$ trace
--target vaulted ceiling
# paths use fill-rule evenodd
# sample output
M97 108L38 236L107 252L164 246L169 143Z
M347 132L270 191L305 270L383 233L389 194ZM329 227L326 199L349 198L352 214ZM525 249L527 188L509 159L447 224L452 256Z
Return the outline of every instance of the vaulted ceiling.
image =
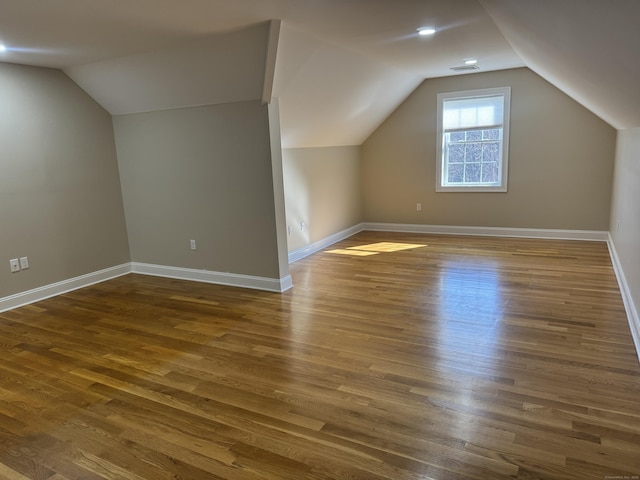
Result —
M207 57L209 48L219 53L221 46L215 38L273 19L282 19L274 93L280 100L284 147L298 147L360 144L424 79L459 74L451 69L471 58L478 59L479 72L527 66L617 128L640 127L640 63L636 62L640 53L640 0L183 0L138 0L134 1L92 0L0 0L0 39L7 47L0 60L62 69L113 114L221 102L211 91L211 80L217 75L214 68L198 68L196 50ZM176 69L191 68L190 77L203 75L202 80L176 87L176 98L140 98L155 89L142 87L140 82L153 85L162 69L156 65L153 78L136 77L135 83L107 81L108 75L144 68L162 59L166 74L180 82ZM417 27L434 26L438 32L430 37L418 36ZM134 89L142 107L126 100ZM185 68L184 57L189 55L195 63ZM244 47L238 42L230 51L241 53Z

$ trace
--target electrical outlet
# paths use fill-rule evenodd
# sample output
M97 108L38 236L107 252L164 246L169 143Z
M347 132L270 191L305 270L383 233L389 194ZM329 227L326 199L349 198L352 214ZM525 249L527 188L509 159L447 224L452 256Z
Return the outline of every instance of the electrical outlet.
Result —
M20 270L20 266L19 259L15 258L10 260L10 268L12 273L19 272Z
M615 231L618 232L619 232L621 224L621 221L618 220L616 223L616 227Z
M416 206L416 211L421 211L422 209L422 205L421 203L417 203Z
M291 225L290 225L286 228L288 228L288 235L292 235L293 229Z
M190 241L190 249L192 250L196 250L196 240L192 239Z
M29 262L28 257L24 256L26 257L22 257L19 259L20 265L20 266L22 270L29 269Z
M304 231L306 225L304 221L300 221L300 230L303 231Z

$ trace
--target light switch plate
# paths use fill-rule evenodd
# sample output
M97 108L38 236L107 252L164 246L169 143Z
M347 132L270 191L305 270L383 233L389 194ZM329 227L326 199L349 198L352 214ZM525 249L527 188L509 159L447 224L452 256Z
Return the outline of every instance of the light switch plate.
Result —
M20 266L19 259L15 258L17 259L11 259L10 262L10 268L12 273L19 272L20 270Z

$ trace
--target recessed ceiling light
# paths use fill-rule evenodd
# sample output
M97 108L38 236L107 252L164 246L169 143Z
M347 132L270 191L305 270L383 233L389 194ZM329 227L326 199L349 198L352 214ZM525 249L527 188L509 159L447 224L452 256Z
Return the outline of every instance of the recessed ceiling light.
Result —
M468 59L463 62L467 65L474 65L478 63L477 59Z
M7 51L6 50L6 46L4 44L0 43L0 53L3 52Z
M431 27L421 27L417 29L418 33L422 36L425 36L432 35L436 32L435 28Z

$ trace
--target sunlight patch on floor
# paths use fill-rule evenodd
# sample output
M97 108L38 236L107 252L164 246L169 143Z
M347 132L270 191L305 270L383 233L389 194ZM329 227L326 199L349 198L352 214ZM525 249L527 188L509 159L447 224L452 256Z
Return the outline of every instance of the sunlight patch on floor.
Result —
M379 253L390 253L428 246L423 244L414 244L390 242L378 242L378 243L349 247L346 249L340 249L330 250L325 253L359 256L366 256L375 255Z
M377 255L378 253L379 252L363 251L354 250L342 249L334 249L336 250L332 250L325 252L328 253L345 255L360 256L364 256Z
M394 252L411 249L423 247L427 245L419 244L396 243L394 242L379 242L377 243L353 247L348 247L349 250L369 251L380 252Z

